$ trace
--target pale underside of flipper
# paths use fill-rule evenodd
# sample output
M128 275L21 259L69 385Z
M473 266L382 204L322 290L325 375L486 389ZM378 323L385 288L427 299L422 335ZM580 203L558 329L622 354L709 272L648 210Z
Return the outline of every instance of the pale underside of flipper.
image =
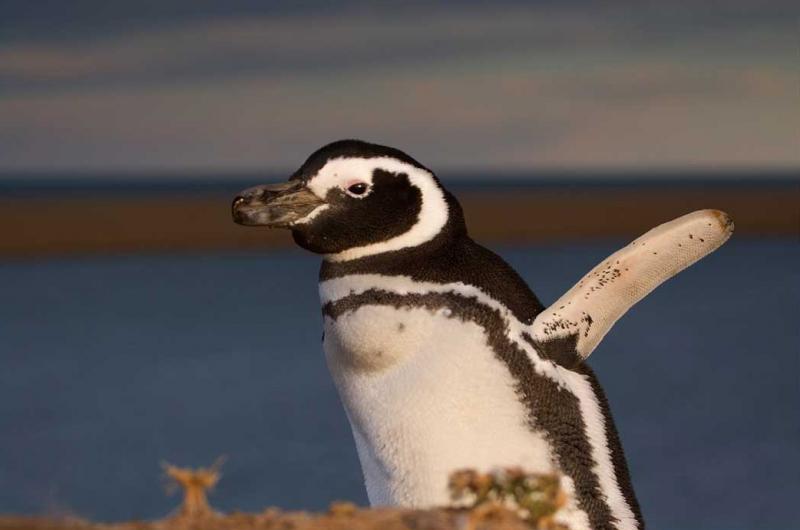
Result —
M573 366L589 356L616 321L635 304L659 285L721 246L733 233L733 222L726 213L716 210L699 210L656 227L641 236L600 263L552 305L539 314L532 325L531 338L540 354L568 367Z

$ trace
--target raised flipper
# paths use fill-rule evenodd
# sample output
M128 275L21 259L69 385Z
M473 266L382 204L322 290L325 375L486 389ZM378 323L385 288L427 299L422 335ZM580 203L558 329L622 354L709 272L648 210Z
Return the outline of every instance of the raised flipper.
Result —
M686 215L652 229L599 264L558 300L538 315L532 326L530 339L540 354L565 366L570 367L587 358L618 319L631 307L663 282L718 248L731 236L734 226L729 216L719 210L701 210Z

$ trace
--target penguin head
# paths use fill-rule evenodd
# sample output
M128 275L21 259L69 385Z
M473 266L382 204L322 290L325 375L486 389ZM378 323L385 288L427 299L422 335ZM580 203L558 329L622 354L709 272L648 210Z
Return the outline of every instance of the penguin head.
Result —
M233 217L235 222L249 226L266 226L290 229L297 244L332 261L345 261L420 246L438 238L452 237L465 231L462 213L456 199L443 188L434 174L424 166L400 150L356 140L343 140L326 145L312 154L286 183L256 186L240 193L233 201Z

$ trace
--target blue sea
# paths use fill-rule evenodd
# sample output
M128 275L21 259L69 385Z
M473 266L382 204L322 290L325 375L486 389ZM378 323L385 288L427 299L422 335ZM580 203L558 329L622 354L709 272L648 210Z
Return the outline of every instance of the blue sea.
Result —
M160 462L199 467L227 454L223 478L210 500L217 509L258 511L273 504L288 509L323 509L337 498L367 503L351 434L321 354L321 320L316 291L317 258L297 251L259 253L127 256L0 262L0 513L72 514L99 520L149 519L166 515L180 500L165 494ZM590 359L609 395L646 519L650 528L683 530L800 529L800 325L800 244L790 239L735 240L655 291L620 321ZM545 301L552 301L598 261L625 242L609 242L499 249Z

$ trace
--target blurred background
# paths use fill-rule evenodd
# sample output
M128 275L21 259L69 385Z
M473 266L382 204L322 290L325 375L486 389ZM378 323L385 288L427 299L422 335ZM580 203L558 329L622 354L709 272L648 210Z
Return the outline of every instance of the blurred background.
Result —
M399 147L433 169L463 202L472 236L505 256L545 302L554 300L597 262L644 230L697 208L721 208L733 215L738 231L724 248L650 295L616 326L590 359L609 395L646 518L653 529L788 529L800 526L795 497L800 488L800 67L798 62L800 9L795 1L659 2L644 1L416 2L262 2L238 0L34 1L0 0L0 431L0 513L71 514L102 520L162 517L175 503L160 488L159 461L199 467L226 453L225 475L211 502L220 510L259 510L268 505L319 510L338 498L367 503L351 435L322 358L316 280L319 258L294 249L287 234L235 226L230 220L229 201L241 187L285 179L313 150L335 139L353 137Z

